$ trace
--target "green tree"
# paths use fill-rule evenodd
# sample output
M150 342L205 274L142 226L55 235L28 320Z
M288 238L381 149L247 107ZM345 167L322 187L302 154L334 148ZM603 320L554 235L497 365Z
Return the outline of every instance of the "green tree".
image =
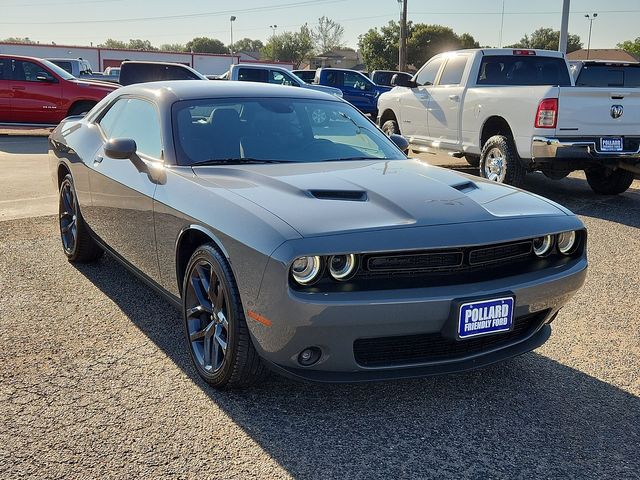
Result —
M265 59L279 61L285 61L293 63L296 68L313 52L313 43L310 30L307 24L304 24L298 32L286 32L272 36L262 50L261 54Z
M206 37L197 37L186 43L186 50L190 52L199 53L228 54L229 50L220 40Z
M234 41L233 50L235 52L240 52L242 51L247 52L260 52L264 46L263 41L256 39L244 38L235 42Z
M525 34L518 42L504 48L525 48L551 50L558 50L559 46L559 42L560 32L551 28L541 27L533 32L530 36ZM577 35L569 35L567 49L567 53L581 49L583 45L579 36Z
M28 37L9 37L2 40L0 42L17 43L32 44L36 44L37 42L32 40Z
M170 44L164 44L160 45L159 50L163 51L174 52L183 52L187 51L185 45L176 43L174 44L168 43Z
M640 37L638 37L634 40L628 40L617 44L617 47L639 58L640 58Z
M135 39L130 39L127 48L134 50L139 50L148 51L159 50L153 46L149 40Z
M128 44L125 42L109 38L102 44L98 46L106 48L112 48L123 49L128 48Z
M344 29L341 25L325 16L319 18L317 26L311 33L315 48L318 53L328 52L344 45L343 41Z
M471 35L467 33L458 36L451 28L438 25L418 24L409 23L407 30L407 62L418 68L434 55L445 51L466 48L476 48L480 46ZM400 27L398 22L391 21L379 30L377 28L371 29L365 34L359 37L359 47L362 58L369 71L377 69L396 69L398 64L399 40Z
M387 25L380 28L374 28L359 36L358 47L364 63L369 71L378 70L391 70L396 69L398 64L399 38L400 31L399 22L390 21Z

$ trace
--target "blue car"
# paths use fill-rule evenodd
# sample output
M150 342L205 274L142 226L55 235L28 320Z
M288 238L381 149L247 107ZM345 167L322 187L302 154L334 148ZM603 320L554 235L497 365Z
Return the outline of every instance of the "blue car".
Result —
M392 87L381 86L374 83L367 77L360 72L348 69L326 68L321 68L316 71L315 84L330 86L340 89L343 93L343 98L361 111L366 114L371 114L374 119L377 115L377 105L379 96L383 93L389 91Z

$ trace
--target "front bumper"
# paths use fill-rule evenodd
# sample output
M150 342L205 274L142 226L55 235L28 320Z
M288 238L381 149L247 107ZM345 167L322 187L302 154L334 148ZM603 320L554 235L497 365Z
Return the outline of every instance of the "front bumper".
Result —
M640 162L640 137L625 137L625 147L623 152L604 152L598 149L599 138L595 137L584 137L580 138L574 137L551 137L535 136L532 140L532 160L539 161L559 159L570 160L581 160L594 161L595 163L615 166L621 161L634 164Z
M582 285L586 277L587 261L585 256L552 271L540 271L465 285L435 286L417 289L328 293L303 293L282 287L281 294L273 295L278 288L264 288L265 284L273 286L282 282L284 266L271 259L263 280L263 287L253 310L270 320L270 326L248 320L254 343L261 357L276 370L290 376L316 381L343 382L381 380L393 378L404 378L462 371L486 365L530 351L544 343L551 333L548 324L558 311ZM463 353L447 358L400 364L366 366L356 359L354 344L358 339L446 333L452 329L452 308L462 299L482 297L501 297L506 291L515 296L516 302L514 317L518 318L538 313L536 323L520 336L485 349ZM313 346L322 349L321 361L310 367L303 367L297 362L300 351Z

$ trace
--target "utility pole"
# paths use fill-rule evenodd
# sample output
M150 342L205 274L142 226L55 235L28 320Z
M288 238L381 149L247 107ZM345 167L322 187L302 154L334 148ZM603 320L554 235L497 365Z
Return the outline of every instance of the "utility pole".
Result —
M591 58L590 57L590 44L591 40L592 26L593 22L598 15L596 12L591 15L588 14L584 16L589 20L589 29L588 42L587 55L587 59Z
M230 19L230 41L231 39L230 48L230 54L232 55L234 54L233 47L233 23L236 19L236 16L231 16Z
M568 28L569 18L570 4L570 0L563 0L563 5L561 25L560 33L559 46L559 51L566 54L567 53L568 39Z
M407 63L407 0L398 0L398 3L402 3L401 11L400 28L399 60L398 70L402 71L406 71Z

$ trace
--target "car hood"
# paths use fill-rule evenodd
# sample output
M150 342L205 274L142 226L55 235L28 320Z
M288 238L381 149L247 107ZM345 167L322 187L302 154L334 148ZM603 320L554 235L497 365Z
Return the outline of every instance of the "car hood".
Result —
M427 164L418 160L393 160L389 161L362 161L193 167L195 174L211 186L230 190L272 213L289 224L304 237L376 229L383 229L503 220L509 217L571 215L569 211L551 201L518 189Z

